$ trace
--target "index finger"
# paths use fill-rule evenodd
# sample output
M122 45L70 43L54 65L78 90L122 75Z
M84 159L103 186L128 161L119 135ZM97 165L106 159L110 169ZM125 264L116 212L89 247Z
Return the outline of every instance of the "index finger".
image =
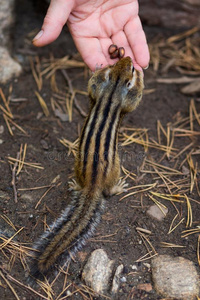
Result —
M44 19L41 31L36 35L32 42L35 46L39 47L44 46L51 43L52 42L58 37L61 32L62 29L68 18L71 11L73 5L73 1L59 0L51 0L47 13Z

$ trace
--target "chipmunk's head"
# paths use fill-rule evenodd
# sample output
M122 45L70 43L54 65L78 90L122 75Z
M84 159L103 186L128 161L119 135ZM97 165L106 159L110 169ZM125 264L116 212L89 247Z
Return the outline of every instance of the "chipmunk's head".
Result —
M102 97L110 96L116 104L120 104L122 112L125 113L134 110L137 106L142 98L142 94L144 86L143 81L143 74L139 71L134 68L133 63L130 57L126 57L121 59L115 64L96 71L93 75L89 81L88 90L90 96L93 102Z

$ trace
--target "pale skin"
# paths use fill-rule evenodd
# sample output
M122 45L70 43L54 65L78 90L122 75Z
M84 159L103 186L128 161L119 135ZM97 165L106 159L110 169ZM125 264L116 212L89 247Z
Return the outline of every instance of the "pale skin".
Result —
M115 44L119 47L125 47L125 56L131 56L135 68L139 70L147 68L149 63L149 52L146 39L138 13L138 0L51 0L49 7L42 26L41 30L33 40L33 44L38 47L46 45L54 41L59 35L66 22L76 46L84 61L93 72L97 65L103 67L108 64L112 64L117 60L111 60L108 53L108 48L111 44Z

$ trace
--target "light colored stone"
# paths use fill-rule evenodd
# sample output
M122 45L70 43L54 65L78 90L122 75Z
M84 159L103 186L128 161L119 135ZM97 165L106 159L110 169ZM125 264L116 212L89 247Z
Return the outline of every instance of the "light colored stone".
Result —
M182 257L174 257L167 255L161 255L152 259L152 276L155 288L158 293L164 297L170 298L174 298L184 300L191 300L196 299L197 295L199 295L199 277L196 269L193 262L189 261L189 260Z
M139 268L135 265L133 265L131 266L132 270L137 271L138 269Z
M59 109L55 109L54 113L56 117L60 118L61 121L65 122L69 121L69 116L66 114L61 112Z
M0 125L0 134L3 134L4 132L4 126L2 125Z
M0 13L0 44L1 46L7 44L7 43L9 39L9 31L8 29L12 24L14 20L13 16L14 2L16 0L1 0L0 3L0 8L1 6Z
M159 221L162 221L165 217L168 212L168 208L166 208L162 207L162 210L155 204L153 205L147 210L147 214Z
M185 175L189 175L190 173L190 172L189 168L188 168L183 165L182 168L182 173Z
M10 55L7 49L3 47L0 47L0 82L3 83L10 79L14 76L17 76L21 73L22 69L20 65L10 57Z
M144 262L143 265L148 268L149 271L151 268L151 264L147 263Z
M38 112L38 113L36 117L37 120L40 120L42 118L43 114L42 112Z
M115 272L113 279L111 291L112 294L116 294L119 288L120 284L120 276L123 271L124 266L122 265L124 264L122 264L118 266Z
M0 83L4 83L6 82L14 76L18 76L20 73L22 69L19 63L17 62L12 58L11 57L9 53L9 49L11 45L10 36L10 29L14 21L14 6L15 0L0 0L0 54Z
M99 294L103 294L104 292L108 291L109 287L109 283L112 275L114 265L114 261L109 259L106 253L103 249L98 249L94 251L93 251L88 260L83 270L82 275L83 280L85 281L87 285L91 287L95 292Z
M20 197L22 200L25 200L29 202L33 202L35 199L31 193L22 193Z
M127 280L125 276L124 276L120 278L120 281L123 283L127 282Z

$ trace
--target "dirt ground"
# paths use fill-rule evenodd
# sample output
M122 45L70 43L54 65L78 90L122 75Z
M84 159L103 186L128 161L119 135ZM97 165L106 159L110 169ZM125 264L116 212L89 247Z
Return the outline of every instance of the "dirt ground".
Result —
M146 91L141 104L135 112L129 114L123 122L119 137L119 147L122 165L128 172L127 181L131 189L127 193L136 192L127 198L121 199L126 193L108 199L105 213L94 237L87 244L70 265L66 283L64 274L61 274L53 286L51 295L47 296L47 292L39 290L45 299L85 299L104 299L104 297L96 297L88 294L81 279L81 272L87 257L93 249L103 248L115 262L116 266L122 263L124 267L123 279L116 299L162 299L155 291L151 280L150 257L157 254L166 254L185 257L194 262L199 271L197 250L200 219L199 215L200 207L198 180L200 149L200 125L197 120L200 113L200 99L197 94L187 96L179 91L182 85L157 83L157 78L183 77L175 68L169 68L164 75L152 62L149 69L145 73L145 87ZM14 123L10 123L10 130L0 110L0 125L3 125L3 131L0 135L2 142L0 146L0 208L1 212L0 229L2 240L0 262L0 292L2 299L43 299L39 296L29 291L25 287L14 282L13 278L26 285L25 263L27 247L31 247L32 243L59 214L70 201L70 194L68 190L68 180L73 177L73 168L74 158L73 153L59 141L64 139L73 142L77 139L84 119L76 108L72 108L72 121L63 121L55 115L55 104L59 106L66 115L69 110L66 106L66 98L70 107L70 98L67 88L68 84L60 69L53 76L46 77L47 73L42 76L42 85L41 89L34 79L32 61L36 74L40 74L39 65L42 71L47 68L55 58L61 58L69 54L69 59L78 59L75 47L66 27L57 41L46 47L39 49L34 48L31 43L32 38L41 25L44 11L36 1L34 5L22 0L18 0L16 10L16 22L12 32L13 56L23 65L23 72L19 78L13 80L1 87L6 98L10 100L9 104ZM74 90L87 91L88 73L84 67L66 69ZM155 199L168 208L168 213L162 221L158 221L147 214L148 208L153 205ZM179 33L156 27L144 27L149 43L153 42L157 36L166 38ZM27 143L25 162L18 176L19 164L12 172L20 147L24 149ZM86 94L77 92L76 98L83 111L88 110L88 100ZM39 93L47 105L49 113L44 114L35 92ZM150 283L153 289L149 292L142 290L140 284ZM12 179L16 179L17 199L14 198ZM133 132L132 142L128 145L122 145ZM198 229L193 234L183 237L188 229ZM169 229L178 225L170 234ZM71 297L67 291L75 292ZM63 289L69 284L68 291ZM151 233L143 232L139 227ZM1 98L0 103L5 106Z

